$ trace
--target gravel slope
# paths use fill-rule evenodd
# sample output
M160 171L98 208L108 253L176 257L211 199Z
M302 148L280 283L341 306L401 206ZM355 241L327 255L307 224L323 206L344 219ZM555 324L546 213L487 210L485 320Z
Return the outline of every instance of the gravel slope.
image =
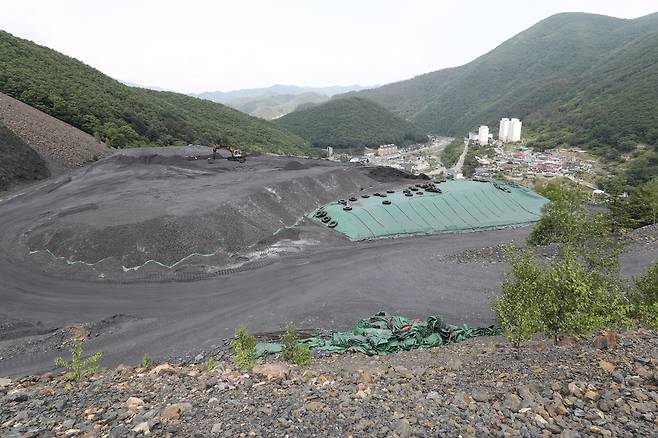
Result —
M74 168L82 163L93 160L110 151L104 144L98 143L93 137L70 125L46 114L7 95L0 93L0 122L39 154L46 163L50 172L54 175L62 174L65 170Z
M50 174L43 159L30 147L26 144L10 130L0 122L0 191L6 190L15 184L26 183L45 178Z
M649 437L658 435L658 332L643 331L622 334L617 338L604 335L571 340L563 346L555 346L549 341L534 341L517 353L501 338L479 338L433 349L370 358L356 353L316 358L307 371L272 360L247 373L237 372L229 362L220 361L213 371L206 370L204 357L197 357L198 364L171 365L161 364L150 370L122 366L105 370L77 384L63 381L61 373L0 381L0 435L8 437L59 436L117 437L151 435L161 437L270 437L376 436L381 437L441 436L486 437L583 437L588 436Z

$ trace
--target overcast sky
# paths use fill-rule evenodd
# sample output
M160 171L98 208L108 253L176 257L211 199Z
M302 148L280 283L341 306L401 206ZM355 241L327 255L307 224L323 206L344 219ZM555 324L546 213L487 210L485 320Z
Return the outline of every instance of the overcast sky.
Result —
M480 0L236 0L230 1L170 0L2 0L0 7L0 28L74 57L117 79L184 92L239 89L284 84L315 86L358 84L367 85L387 83L447 67L463 64L492 49L510 37L555 13L569 11L592 12L624 18L633 18L658 11L656 0L514 0L496 1Z

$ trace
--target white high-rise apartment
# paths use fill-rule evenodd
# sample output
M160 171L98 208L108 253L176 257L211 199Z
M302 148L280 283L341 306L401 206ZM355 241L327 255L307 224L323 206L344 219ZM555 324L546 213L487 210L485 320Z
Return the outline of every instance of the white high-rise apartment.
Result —
M500 122L499 128L499 132L498 139L504 143L512 142L516 142L520 141L521 137L522 122L517 118L507 119L509 118L502 118Z
M485 146L488 144L489 136L489 130L488 126L484 125L483 125L479 127L478 134L478 140L480 145Z
M521 136L522 122L517 118L512 118L510 121L510 127L508 137L508 142L517 142L521 140Z
M498 139L504 143L506 143L508 138L509 133L510 121L508 118L502 118L500 122Z

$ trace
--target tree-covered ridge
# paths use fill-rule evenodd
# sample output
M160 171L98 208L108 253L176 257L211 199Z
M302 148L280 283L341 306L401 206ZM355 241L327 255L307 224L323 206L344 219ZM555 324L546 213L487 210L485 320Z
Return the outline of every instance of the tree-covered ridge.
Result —
M77 60L50 49L16 37L0 30L0 91L18 99L99 138L114 147L150 146L196 143L208 144L220 138L225 138L246 149L284 153L305 153L309 150L304 140L266 121L249 116L219 104L172 92L161 92L126 86Z
M496 127L501 117L512 115L523 119L525 129L539 133L537 145L541 147L553 147L564 144L586 147L608 157L617 157L639 143L650 144L655 152L657 146L658 100L658 14L630 20L580 13L566 13L552 16L510 39L488 53L463 66L441 70L375 89L362 91L354 94L375 101L432 133L461 136L478 125L485 124Z
M308 140L316 147L324 147L328 146L350 148L369 147L392 143L400 145L426 141L427 137L425 133L411 123L395 115L379 105L365 99L354 97L336 98L324 103L290 113L276 120L277 124Z

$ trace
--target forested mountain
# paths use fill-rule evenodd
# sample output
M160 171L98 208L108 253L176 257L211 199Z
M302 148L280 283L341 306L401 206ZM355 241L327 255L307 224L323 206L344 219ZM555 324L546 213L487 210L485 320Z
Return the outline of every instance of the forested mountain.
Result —
M269 120L274 119L289 113L295 110L301 105L312 103L316 104L327 101L329 97L322 94L310 92L299 94L282 94L270 93L263 95L248 97L237 98L226 102L226 105L251 115Z
M639 142L657 146L658 137L658 13L631 20L582 13L562 13L548 18L510 39L488 53L463 66L441 70L377 88L349 94L373 100L431 133L461 135L481 124L497 127L500 118L509 115L522 118L525 128L538 132L537 147L551 147L561 143L584 146L611 157L630 150Z
M47 48L0 31L0 91L9 95L97 137L113 147L125 147L145 145L163 145L213 142L222 137L245 149L286 153L305 153L309 151L308 144L302 139L266 121L250 116L216 103L176 93L155 91L129 87L74 59Z
M274 122L308 140L316 147L368 147L391 143L401 145L426 141L427 137L424 132L409 122L399 117L382 107L368 100L356 97L340 97L309 108L297 110L278 119Z

